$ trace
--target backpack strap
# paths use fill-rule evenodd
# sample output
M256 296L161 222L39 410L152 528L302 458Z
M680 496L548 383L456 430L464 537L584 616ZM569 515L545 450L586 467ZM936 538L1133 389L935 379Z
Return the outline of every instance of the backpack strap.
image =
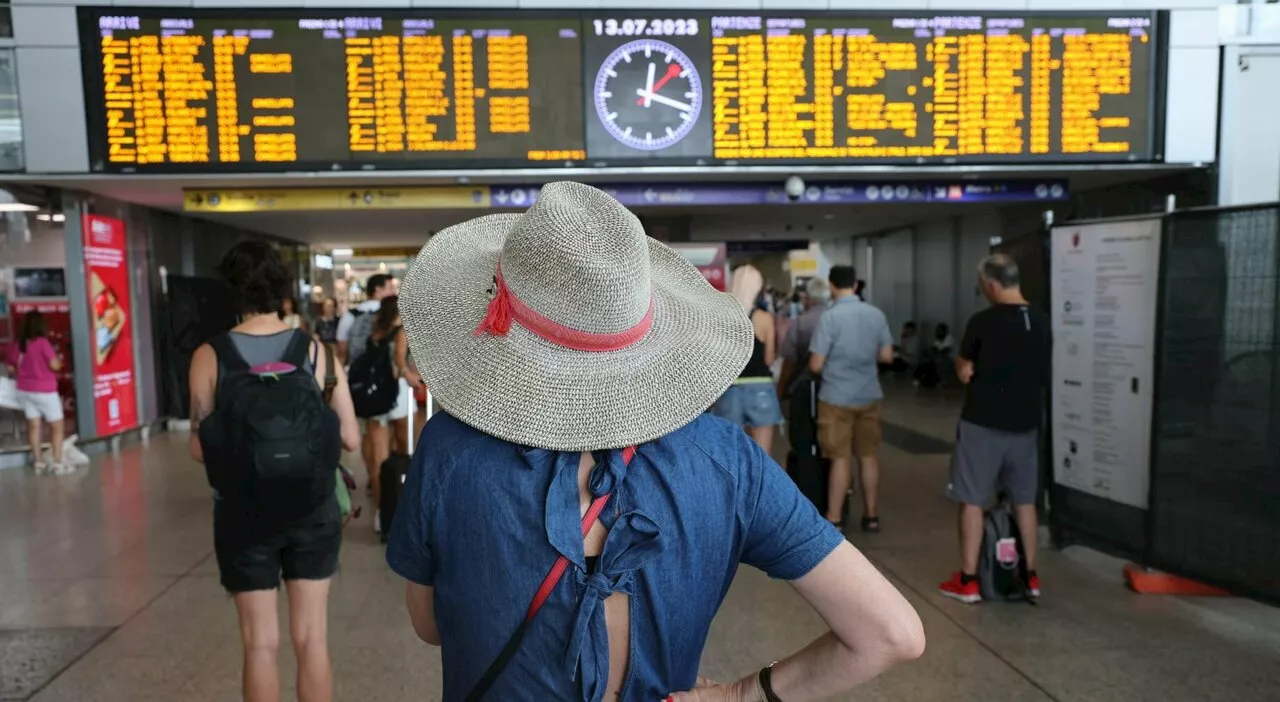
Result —
M535 617L561 580L570 563L568 558L562 555L556 561L536 591L525 617L498 656L485 672L466 699L467 702L480 702L518 651L525 635ZM595 498L582 518L581 529L582 537L586 537L599 518L610 498L611 492ZM637 452L634 445L623 449L622 456L625 465L629 465Z
M230 374L238 372L247 372L250 367L235 345L229 331L214 336L208 342L215 353L217 364L217 373L215 387L215 400L221 389L223 383Z
M293 335L283 354L282 361L290 364L299 369L304 368L310 360L310 352L313 339L309 334L301 330L294 330Z

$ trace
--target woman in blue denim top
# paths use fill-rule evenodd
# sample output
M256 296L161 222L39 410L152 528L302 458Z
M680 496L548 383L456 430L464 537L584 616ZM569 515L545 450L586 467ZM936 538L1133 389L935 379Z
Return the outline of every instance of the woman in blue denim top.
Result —
M426 245L401 285L402 315L414 359L442 409L426 426L402 492L387 552L388 565L407 580L407 604L412 625L422 640L442 647L445 700L760 700L793 702L828 697L868 681L892 665L919 656L925 643L920 620L906 600L803 498L783 471L740 428L703 412L736 378L751 354L753 330L734 297L715 292L682 256L646 236L636 217L600 190L576 183L552 183L527 213L486 216L442 231ZM800 652L723 685L698 679L698 666L710 624L741 562L790 582L832 629Z

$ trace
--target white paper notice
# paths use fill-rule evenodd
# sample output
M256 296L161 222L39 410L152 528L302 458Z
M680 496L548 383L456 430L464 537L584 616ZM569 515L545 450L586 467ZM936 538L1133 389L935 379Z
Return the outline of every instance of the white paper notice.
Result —
M1161 227L1159 218L1054 228L1052 235L1051 279L1053 348L1053 447L1055 483L1141 509L1147 509L1153 397L1155 338Z

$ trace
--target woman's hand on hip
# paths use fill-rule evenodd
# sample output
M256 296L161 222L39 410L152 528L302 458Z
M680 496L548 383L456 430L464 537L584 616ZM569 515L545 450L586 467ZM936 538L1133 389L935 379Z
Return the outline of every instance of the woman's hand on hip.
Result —
M754 675L730 684L720 684L704 678L698 678L695 688L688 691L674 693L667 698L667 702L763 702L759 694L759 689Z

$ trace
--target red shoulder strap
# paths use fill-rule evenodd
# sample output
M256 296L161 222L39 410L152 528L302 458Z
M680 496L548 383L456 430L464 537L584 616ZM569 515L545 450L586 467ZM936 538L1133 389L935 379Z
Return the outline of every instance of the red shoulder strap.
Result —
M526 615L526 622L531 620L545 603L561 579L569 564L569 559L562 555L557 560L546 577L537 590ZM595 499L591 504L582 519L581 532L584 539L599 518L612 494L605 494ZM629 465L636 452L636 448L632 446L624 449L622 455L624 463Z

